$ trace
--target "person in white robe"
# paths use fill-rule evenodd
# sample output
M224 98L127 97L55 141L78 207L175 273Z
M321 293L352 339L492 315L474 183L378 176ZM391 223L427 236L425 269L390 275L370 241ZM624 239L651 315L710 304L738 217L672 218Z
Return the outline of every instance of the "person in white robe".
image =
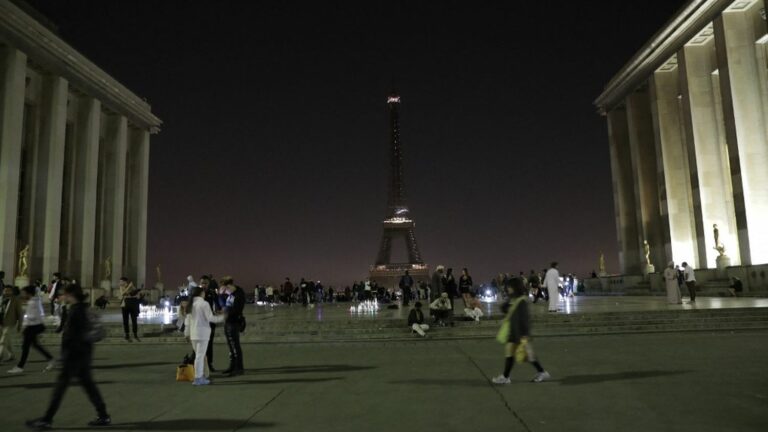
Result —
M560 299L559 291L560 279L559 272L557 268L558 264L557 262L553 262L550 269L546 273L544 280L544 287L548 290L549 296L549 305L548 310L551 312L557 312Z

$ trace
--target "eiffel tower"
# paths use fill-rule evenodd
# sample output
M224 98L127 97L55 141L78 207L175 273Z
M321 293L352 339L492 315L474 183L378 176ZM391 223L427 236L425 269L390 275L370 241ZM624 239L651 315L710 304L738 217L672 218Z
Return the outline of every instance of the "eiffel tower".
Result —
M383 233L378 255L375 264L370 271L370 279L386 287L397 287L400 278L407 270L415 280L429 279L429 271L420 254L414 233L415 223L411 217L406 198L404 181L403 148L400 138L399 109L400 105L400 96L394 91L388 95L387 102L389 115L390 137L390 170L387 215L383 222ZM397 238L403 238L407 249L408 262L402 263L391 263L392 241Z

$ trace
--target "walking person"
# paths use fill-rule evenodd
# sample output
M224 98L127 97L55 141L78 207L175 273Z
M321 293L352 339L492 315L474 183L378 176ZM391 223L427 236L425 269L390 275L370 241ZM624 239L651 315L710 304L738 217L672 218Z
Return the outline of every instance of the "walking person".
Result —
M663 277L665 282L665 286L667 294L667 302L670 304L680 304L682 303L680 290L679 289L677 274L677 271L675 267L674 261L670 261L667 267L663 273Z
M424 322L424 317L423 313L421 309L422 305L420 301L416 301L414 305L414 309L411 310L408 317L408 326L413 330L411 331L423 337L426 337L426 333L425 331L429 329L429 325Z
M23 288L21 295L22 299L28 301L22 323L23 331L22 353L18 365L8 371L8 373L13 374L18 374L23 372L29 353L31 347L34 347L49 362L43 371L49 371L53 369L55 361L52 355L43 347L38 343L38 337L45 329L43 322L44 311L41 299L35 287L30 285Z
M111 418L107 412L105 403L93 379L92 374L93 343L87 335L92 325L87 315L87 307L84 302L85 296L80 286L74 283L64 287L62 300L70 305L69 315L63 331L61 348L62 358L62 367L56 382L50 403L43 417L25 422L27 426L35 430L46 430L51 429L53 419L60 406L63 397L72 379L77 378L97 412L97 418L87 424L91 426L107 426L111 424Z
M690 302L693 303L695 302L696 292L696 281L694 269L686 262L682 262L685 284L688 289L690 297Z
M473 281L469 273L467 268L463 268L461 276L459 280L459 292L461 293L464 303L464 308L469 308L471 301L471 296L470 296L473 286Z
M505 364L503 374L493 378L492 382L496 384L511 384L509 377L517 356L519 361L526 360L531 363L537 372L532 381L537 383L551 378L550 374L545 371L536 357L530 342L531 332L529 305L526 300L527 294L525 285L521 279L516 278L510 281L512 300L501 308L509 323L509 333L505 347Z
M212 282L209 276L204 275L200 280L199 286L204 290L203 298L209 305L214 314L221 309L218 303L218 296L217 289L212 287ZM210 322L210 331L209 342L206 351L206 356L210 372L216 372L213 362L213 348L216 326L215 322Z
M3 288L2 301L0 304L0 362L13 361L15 357L13 350L13 344L14 334L21 332L23 317L24 316L22 306L16 294L16 288L12 286L6 286Z
M411 290L414 283L413 279L410 275L408 270L406 270L404 275L401 278L399 282L399 287L402 291L403 300L402 301L403 306L408 306L410 300L411 294Z
M283 286L282 284L283 301L288 303L290 307L293 302L294 288L293 284L291 283L290 278L286 277Z
M223 372L227 376L231 377L244 374L243 354L240 342L240 335L241 329L244 325L243 311L245 303L245 295L242 289L238 286L234 284L234 280L230 277L224 277L221 282L223 287L228 294L225 307L225 312L227 316L225 320L225 334L229 349L230 363L228 369Z
M549 303L549 312L557 312L558 310L560 298L559 292L560 276L557 268L558 264L557 262L552 262L549 270L547 270L544 280L544 288L548 291Z
M60 302L58 300L59 294L62 287L61 274L57 271L53 276L48 293L48 297L50 304L50 312L51 316L58 317L59 315Z
M139 295L139 291L127 277L121 277L119 283L120 294L122 299L121 304L122 317L124 333L124 337L126 341L131 342L129 331L129 318L130 318L133 334L136 341L140 343L140 339L138 336L138 327L137 320L140 310Z
M203 286L193 287L190 294L191 298L187 306L187 311L185 319L185 336L192 345L195 353L194 367L195 371L194 386L209 385L210 381L206 375L207 352L209 344L211 343L211 329L213 324L223 322L226 316L222 315L214 315L210 305L205 299L205 289Z

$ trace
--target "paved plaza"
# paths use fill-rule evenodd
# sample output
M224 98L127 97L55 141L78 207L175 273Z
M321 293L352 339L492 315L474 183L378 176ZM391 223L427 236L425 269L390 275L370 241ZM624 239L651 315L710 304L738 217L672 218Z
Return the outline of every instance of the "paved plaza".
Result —
M543 366L552 373L553 381L537 384L528 382L534 373L529 364L515 365L510 386L492 386L487 380L500 372L502 362L500 345L491 340L442 341L417 339L410 342L244 345L247 372L243 377L215 378L212 386L197 388L174 381L175 365L189 348L180 346L145 345L97 346L94 372L107 401L114 425L107 430L194 431L390 431L394 430L453 431L481 430L492 431L763 431L768 421L768 374L766 368L768 331L710 332L607 336L549 337L534 341ZM43 413L56 374L35 372L44 366L34 352L26 374L19 376L0 375L0 390L4 398L0 427L3 432L21 431L23 420ZM54 425L61 430L84 430L93 412L81 389L71 387ZM216 344L216 366L225 366L226 354L224 344Z

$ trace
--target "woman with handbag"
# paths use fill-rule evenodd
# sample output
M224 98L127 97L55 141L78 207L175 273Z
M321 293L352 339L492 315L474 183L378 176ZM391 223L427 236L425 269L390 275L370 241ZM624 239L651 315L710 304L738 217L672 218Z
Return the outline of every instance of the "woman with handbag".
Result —
M140 310L139 297L139 290L125 277L121 277L119 283L120 294L122 299L121 306L124 333L125 335L125 340L129 342L131 341L129 331L128 321L130 316L134 338L138 342L140 342L137 330L138 327L137 320Z
M502 310L506 315L496 340L505 345L505 365L503 374L493 378L492 382L496 384L510 384L509 376L515 361L529 361L538 372L531 381L539 383L550 378L550 374L546 372L536 358L532 347L529 342L530 334L530 314L526 300L527 294L524 282L519 278L513 278L511 282L511 300L503 306Z
M26 303L25 313L22 320L22 331L23 335L22 352L18 365L8 371L9 374L19 374L23 372L31 348L35 348L39 353L45 357L48 362L43 372L52 370L55 365L54 357L39 343L38 336L45 331L45 327L43 323L44 312L41 298L35 286L30 285L23 288L21 292L21 297Z
M206 363L206 354L208 346L210 342L211 327L211 323L220 323L224 321L225 315L213 315L210 304L204 299L205 290L200 286L192 288L190 295L190 300L187 306L185 321L185 336L192 344L195 355L194 365L195 373L193 385L197 386L211 384L205 375Z

